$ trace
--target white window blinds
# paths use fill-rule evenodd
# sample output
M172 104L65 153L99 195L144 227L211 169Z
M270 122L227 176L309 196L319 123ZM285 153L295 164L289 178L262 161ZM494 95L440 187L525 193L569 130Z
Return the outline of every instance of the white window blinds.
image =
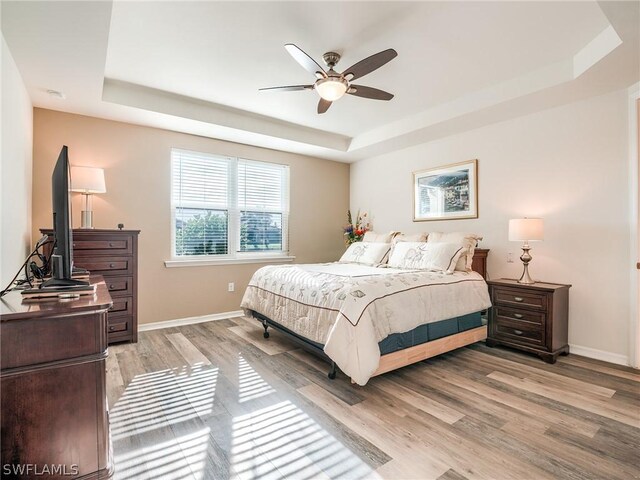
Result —
M229 167L230 159L201 153L179 150L172 150L172 193L175 233L175 256L192 255L226 255L229 251L228 233L229 229Z
M210 154L172 149L172 207L175 256L210 255L233 257L251 254L286 252L289 202L289 166L217 156Z
M243 160L238 160L238 205L240 217L240 252L283 251L286 243L285 235L288 209L288 166Z

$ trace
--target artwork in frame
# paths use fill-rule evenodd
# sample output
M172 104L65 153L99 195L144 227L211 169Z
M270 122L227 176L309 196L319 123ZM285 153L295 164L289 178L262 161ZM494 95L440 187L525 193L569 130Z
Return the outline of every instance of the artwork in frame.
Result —
M438 167L413 173L414 193L414 221L446 220L478 218L477 160L474 160Z

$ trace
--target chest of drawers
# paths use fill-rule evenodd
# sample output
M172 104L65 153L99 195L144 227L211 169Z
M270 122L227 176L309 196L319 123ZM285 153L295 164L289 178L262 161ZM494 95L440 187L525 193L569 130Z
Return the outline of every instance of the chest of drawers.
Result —
M492 305L489 318L488 335L486 342L488 346L502 345L536 354L549 363L555 363L559 354L569 354L568 337L568 297L570 285L538 282L532 285L519 284L516 280L500 279L488 281Z
M113 305L109 311L107 320L108 342L113 343L125 341L137 342L137 297L138 230L76 229L73 232L73 250L74 266L89 270L91 274L102 275L110 295L113 300ZM53 231L42 229L43 234L53 235Z

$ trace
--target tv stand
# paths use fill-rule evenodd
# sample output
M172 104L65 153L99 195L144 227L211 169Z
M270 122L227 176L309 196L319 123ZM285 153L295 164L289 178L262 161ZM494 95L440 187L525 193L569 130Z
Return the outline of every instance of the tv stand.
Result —
M89 282L83 280L69 279L64 279L50 278L42 283L41 287L42 289L53 288L63 288L66 290L73 291L75 287L81 287L83 288L88 286Z
M72 301L55 299L37 304L25 302L17 290L8 293L0 303L0 386L2 393L0 404L0 463L11 472L16 468L35 465L41 471L44 466L61 467L57 474L43 475L43 478L69 478L89 480L107 480L112 478L113 466L106 391L107 327L107 311L114 304L101 277L92 277L90 281L96 285L96 294L82 297ZM23 475L0 474L4 478L34 478L34 470L25 470Z

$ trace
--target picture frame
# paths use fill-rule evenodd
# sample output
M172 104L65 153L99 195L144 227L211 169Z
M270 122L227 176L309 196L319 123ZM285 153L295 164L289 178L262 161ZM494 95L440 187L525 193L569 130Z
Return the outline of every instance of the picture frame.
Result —
M413 172L413 222L424 221L467 219L478 218L478 163L477 159L441 166L424 170Z

